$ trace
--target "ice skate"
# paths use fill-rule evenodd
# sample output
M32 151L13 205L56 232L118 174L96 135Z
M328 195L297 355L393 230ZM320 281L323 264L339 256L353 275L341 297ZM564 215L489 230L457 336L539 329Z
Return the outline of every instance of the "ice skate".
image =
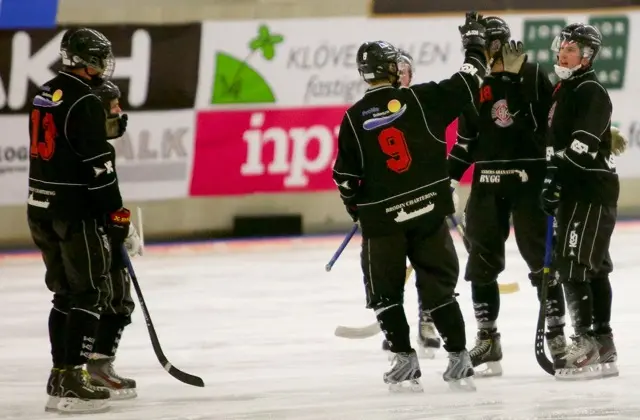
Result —
M391 352L391 348L389 342L385 339L383 339L382 346L381 346L383 351L387 354L387 359L392 362L395 356L394 353Z
M595 336L599 349L599 359L603 379L604 378L619 376L619 373L617 365L617 351L613 340L613 336L610 332L609 334L600 334Z
M446 370L443 374L443 378L445 382L449 383L450 388L455 391L475 391L476 389L475 384L473 379L474 371L469 353L465 350L458 352L453 352L449 353L449 363Z
M567 348L566 338L562 329L558 330L550 331L545 334L546 338L547 346L552 357L554 364L558 360L565 356Z
M60 369L52 368L47 383L47 391L48 399L45 405L45 412L54 412L58 411L57 405L60 401L60 391L59 387L60 377Z
M388 384L390 392L422 392L423 388L419 380L421 373L418 358L414 349L409 352L395 353L391 370L387 372L383 375L384 382Z
M573 343L567 349L566 355L554 362L555 376L556 380L583 380L600 378L602 374L600 367L598 345L595 339L589 335L586 334L572 337Z
M420 358L434 359L435 353L441 346L441 341L437 334L435 326L429 315L423 312L420 317L418 328L418 335L417 339L418 345L418 354Z
M114 357L110 357L98 354L92 354L87 363L87 372L91 375L92 383L109 391L112 399L119 400L131 399L137 397L136 386L135 380L122 377L115 372L113 365Z
M469 353L472 365L475 368L481 365L486 365L486 368L480 371L476 370L475 377L488 377L501 376L503 372L500 361L502 360L501 339L500 333L483 329L478 331L475 347Z
M109 410L109 391L104 389L100 389L94 386L90 382L90 375L80 366L76 366L61 370L60 375L59 390L60 400L57 406L58 411L65 413L88 413L101 412Z

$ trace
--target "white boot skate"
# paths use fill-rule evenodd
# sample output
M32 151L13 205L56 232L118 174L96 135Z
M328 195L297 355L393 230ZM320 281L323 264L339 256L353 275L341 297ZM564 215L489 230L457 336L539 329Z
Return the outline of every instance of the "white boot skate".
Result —
M469 353L465 350L458 352L453 352L449 353L449 363L447 368L443 375L443 378L445 382L449 383L450 388L455 391L476 391L475 383L473 379L474 371Z
M419 380L421 373L418 359L415 350L412 349L409 353L394 353L393 365L390 371L386 372L383 376L384 382L388 384L390 392L422 392L423 388Z
M602 378L602 374L600 366L598 345L593 337L587 334L572 336L573 343L567 349L566 355L554 362L555 376L556 380L581 380Z

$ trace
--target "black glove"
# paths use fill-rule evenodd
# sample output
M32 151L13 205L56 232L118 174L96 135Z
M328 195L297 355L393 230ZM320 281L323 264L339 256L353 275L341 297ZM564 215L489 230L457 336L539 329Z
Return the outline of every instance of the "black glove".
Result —
M561 190L561 186L555 181L555 177L548 174L544 181L541 197L541 205L543 210L547 215L554 216L558 207L560 198Z
M352 219L354 223L358 221L358 210L357 206L353 205L345 204L345 207L348 213Z
M107 117L106 123L107 139L113 139L121 137L125 132L127 127L128 121L128 114L123 114L121 115L111 115Z
M463 49L467 50L474 49L484 54L486 43L486 39L485 34L486 30L484 26L479 22L483 17L476 12L467 12L465 20L465 24L458 27L462 38Z

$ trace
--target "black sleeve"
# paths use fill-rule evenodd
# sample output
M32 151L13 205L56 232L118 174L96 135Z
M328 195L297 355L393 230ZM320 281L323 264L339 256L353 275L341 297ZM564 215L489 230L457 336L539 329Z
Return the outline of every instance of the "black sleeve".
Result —
M106 137L106 116L100 100L94 95L86 95L71 106L65 125L65 134L86 166L86 172L88 189L98 209L106 213L110 213L121 208L123 204L120 192L114 164L115 157L109 147Z
M444 125L448 125L459 116L467 105L471 104L477 109L479 94L479 88L486 73L486 64L482 56L473 51L467 51L465 58L465 62L458 72L451 77L440 82L432 82L414 85L411 88L423 108L427 108L431 112L436 112Z
M597 82L592 80L581 83L574 91L576 102L581 107L577 113L577 117L573 123L572 138L569 146L565 151L564 155L567 162L581 169L586 170L593 169L603 133L610 129L612 106L607 92L604 87Z
M477 143L478 133L476 121L477 121L477 115L470 105L458 119L457 140L450 153L448 158L449 168L449 175L451 179L459 181L473 163L473 149Z
M357 194L361 179L363 175L363 159L361 147L355 129L347 111L344 116L340 128L338 138L338 151L333 170L333 178L339 190L342 199L345 204L349 204L353 202Z

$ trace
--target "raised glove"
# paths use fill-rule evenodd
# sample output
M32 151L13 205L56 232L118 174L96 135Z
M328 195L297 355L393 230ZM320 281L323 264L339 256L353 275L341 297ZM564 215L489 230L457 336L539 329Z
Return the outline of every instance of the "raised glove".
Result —
M504 72L510 73L519 74L523 65L527 60L527 55L524 51L524 47L522 42L518 41L517 42L512 40L512 41L505 43L502 47L502 59L504 67Z
M463 48L467 50L470 49L478 49L483 53L486 43L485 34L486 30L483 25L479 22L483 17L476 12L468 12L465 17L465 24L458 27L462 40Z
M128 231L128 234L124 241L124 244L130 257L133 257L137 255L141 255L142 248L141 239L134 225L130 223Z
M453 199L455 213L457 213L459 208L459 197L456 191L457 186L459 185L459 181L452 179L451 178L450 187L450 188L452 196L452 201Z
M561 189L560 185L555 181L555 177L547 175L544 181L543 187L541 195L541 205L543 210L547 215L554 216L559 204Z
M628 145L628 140L620 131L617 127L611 126L611 151L614 155L618 156L622 154L626 149Z

